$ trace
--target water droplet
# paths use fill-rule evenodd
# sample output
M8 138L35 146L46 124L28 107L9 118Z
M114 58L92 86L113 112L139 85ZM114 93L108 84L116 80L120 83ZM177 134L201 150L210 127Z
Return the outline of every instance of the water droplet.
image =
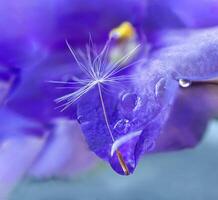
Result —
M151 151L155 148L155 144L156 144L154 140L150 138L148 139L146 139L144 143L144 149L146 152L150 152Z
M179 85L184 88L188 88L191 84L193 82L189 81L191 80L179 79Z
M130 127L130 123L128 119L122 119L118 121L114 126L114 130L118 132L118 133L122 133L125 134L129 131Z
M129 110L127 111L131 111L135 109L139 103L140 101L140 96L139 98L136 94L132 93L127 93L123 95L121 101L122 106L123 108Z
M156 84L155 87L155 96L158 97L162 96L164 92L166 89L166 80L164 78L160 78Z
M84 122L85 120L85 118L81 115L80 114L77 118L78 123L80 124Z

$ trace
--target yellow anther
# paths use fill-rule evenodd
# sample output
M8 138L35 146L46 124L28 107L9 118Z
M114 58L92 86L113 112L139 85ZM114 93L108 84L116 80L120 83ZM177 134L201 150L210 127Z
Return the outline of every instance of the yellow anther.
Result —
M112 29L110 33L110 37L115 37L120 40L127 40L132 38L135 34L135 30L131 23L127 22L123 22L119 27Z

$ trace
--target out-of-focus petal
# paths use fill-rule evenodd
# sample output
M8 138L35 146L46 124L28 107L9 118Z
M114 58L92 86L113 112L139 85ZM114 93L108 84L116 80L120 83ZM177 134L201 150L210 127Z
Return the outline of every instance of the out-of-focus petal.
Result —
M218 0L201 0L197 1L193 0L176 0L178 1L171 0L167 0L163 2L162 0L147 0L147 13L144 23L144 27L147 32L151 33L154 31L158 31L162 29L170 29L174 28L178 29L183 28L197 28L208 27L218 25L218 18L217 14L218 8Z
M63 40L68 39L74 44L86 43L90 32L96 40L99 41L105 40L109 31L114 27L124 21L130 21L135 24L139 24L144 20L142 20L146 11L146 2L138 0L134 0L108 1L95 0L91 1L85 0L71 0L67 1L61 0L34 0L30 1L26 0L21 0L18 2L11 0L3 0L0 4L0 10L1 16L0 23L1 35L6 35L11 38L16 37L26 38L27 37L41 42L46 45L59 47L65 45Z
M13 38L7 37L5 38L1 37L1 32L0 34L0 50L1 48L0 55L0 65L7 66L5 67L12 68L21 69L27 67L35 66L38 63L45 57L47 53L46 49L41 46L37 41L31 39L25 38L26 39L17 37Z
M27 39L23 40L24 39L21 40L18 38L12 40L9 38L2 39L4 38L0 37L0 50L1 48L0 55L0 101L1 105L7 103L8 97L16 90L20 83L23 70L33 67L39 63L46 57L46 50L40 46L39 45L39 44Z
M40 151L44 144L46 135L44 135L43 130L39 124L30 121L10 111L1 109L0 112L0 120L1 124L0 131L0 188L0 198L5 200L7 195L16 184L23 176L32 164L34 160Z
M44 149L40 153L39 157L35 161L32 166L29 173L32 176L39 178L44 178L56 176L65 176L74 175L87 169L91 167L95 163L96 159L88 149L85 142L83 137L79 126L77 122L75 121L60 118L55 120L53 124L47 141Z
M168 0L164 1L164 3L160 0L148 0L147 3L147 8L146 17L144 21L144 27L143 27L147 33L151 34L155 31L163 29L174 28L182 28L186 26L183 21L174 11L169 2L171 2ZM148 35L151 36L153 35Z
M78 72L78 68L75 64L73 59L69 52L65 52L65 53L50 55L37 65L26 69L22 71L20 83L14 92L10 96L7 101L7 107L23 115L32 119L35 119L44 123L48 122L53 118L60 116L67 116L71 118L75 118L75 107L70 107L66 112L61 112L61 108L56 108L57 104L53 101L57 98L67 92L72 90L72 88L69 90L69 85L65 84L56 84L48 82L50 81L59 81L66 82L72 79L72 77Z
M196 84L189 88L181 89L172 108L171 113L167 122L160 136L157 140L156 147L153 152L162 151L176 150L193 147L200 142L206 129L208 121L210 118L218 116L218 87L215 85L208 85Z
M0 155L1 153L0 162L0 198L2 199L6 199L6 196L16 184L23 176L26 172L27 169L29 168L41 149L44 143L44 139L30 136L22 136L24 137L16 138L11 138L3 141L0 145Z
M198 28L199 27L207 27L211 26L218 25L218 18L217 14L218 8L218 1L216 0L201 0L197 1L193 0L189 1L190 0L181 0L177 1L169 0L167 2L169 6L177 16L181 19L182 19L186 26Z
M0 105L4 104L7 97L12 90L16 87L19 77L19 70L11 69L10 69L6 67L0 66Z
M43 126L39 123L35 121L31 120L20 115L19 114L9 110L10 109L1 108L0 111L0 120L1 124L0 129L0 140L4 140L5 138L16 137L24 136L30 134L30 135L34 135L40 137L44 135L45 133Z

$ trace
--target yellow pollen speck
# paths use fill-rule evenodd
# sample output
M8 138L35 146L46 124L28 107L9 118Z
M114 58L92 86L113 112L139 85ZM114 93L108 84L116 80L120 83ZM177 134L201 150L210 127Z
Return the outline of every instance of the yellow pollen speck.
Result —
M123 40L127 40L132 38L132 36L133 38L135 34L135 30L131 23L127 22L123 22L119 27L112 29L110 33L110 37L117 37L117 39Z

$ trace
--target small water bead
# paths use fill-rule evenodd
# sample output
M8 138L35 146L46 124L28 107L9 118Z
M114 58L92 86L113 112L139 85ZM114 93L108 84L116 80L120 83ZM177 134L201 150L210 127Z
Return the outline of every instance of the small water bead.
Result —
M179 85L184 88L188 88L192 83L190 80L180 79L179 80Z
M155 96L158 97L162 96L164 92L166 89L166 80L164 78L160 78L157 82L155 86Z
M128 119L122 119L118 121L117 122L114 126L114 130L118 132L118 133L122 133L125 134L129 131L130 127L130 123Z
M127 93L123 95L121 101L122 106L123 108L129 110L127 111L131 111L135 109L139 103L140 101L140 97L137 96L137 94L131 93Z
M77 117L77 120L80 125L81 124L84 122L85 122L85 120L84 116L80 115Z
M147 153L148 152L152 151L155 147L156 144L154 139L148 138L150 139L146 139L144 143L144 149Z

